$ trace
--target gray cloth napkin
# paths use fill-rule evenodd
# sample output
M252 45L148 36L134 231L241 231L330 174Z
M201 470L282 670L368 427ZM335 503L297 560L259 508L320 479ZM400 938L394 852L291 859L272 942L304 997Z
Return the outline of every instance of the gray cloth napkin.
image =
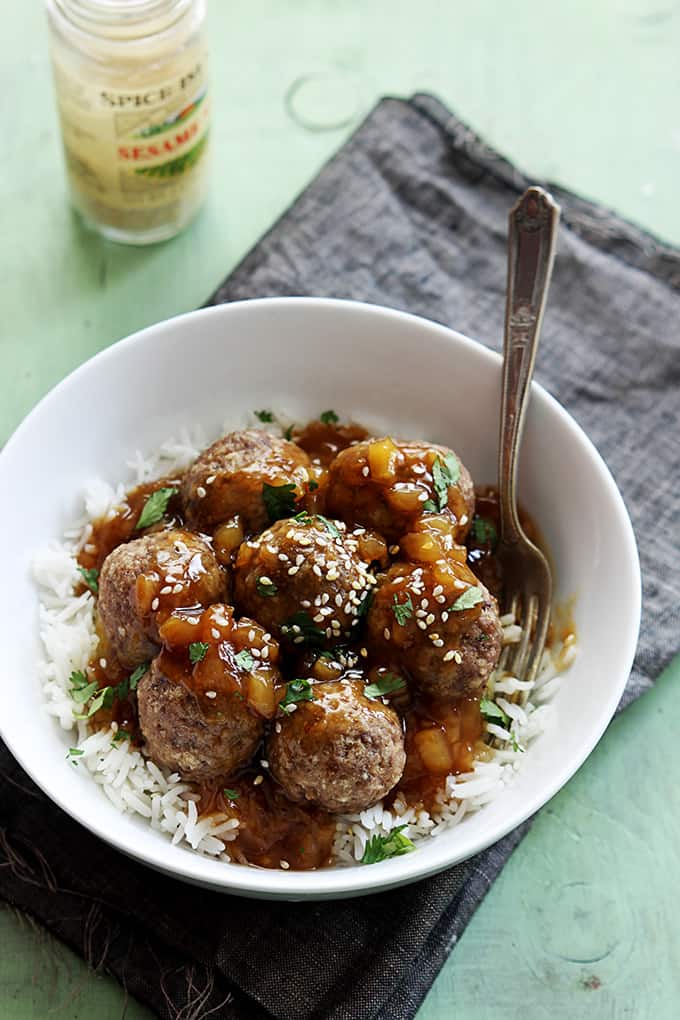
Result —
M128 860L91 836L50 803L0 746L0 896L33 915L97 966L105 967L163 1018L192 1020L209 1016L253 1020L406 1020L413 1017L442 964L502 866L529 826L528 822L476 858L417 885L371 897L320 904L269 904L222 896L167 879ZM283 294L331 295L387 304L436 319L498 348L503 332L506 212L529 182L430 96L417 96L409 102L385 99L270 232L219 289L210 302ZM537 375L583 425L609 463L631 511L640 545L645 597L640 650L622 705L648 688L677 647L680 568L677 449L680 412L680 254L600 208L552 186L563 211L563 223Z

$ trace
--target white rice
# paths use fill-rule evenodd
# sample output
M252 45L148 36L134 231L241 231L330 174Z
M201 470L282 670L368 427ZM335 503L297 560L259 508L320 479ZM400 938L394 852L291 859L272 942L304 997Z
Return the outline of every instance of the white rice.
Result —
M94 731L89 721L73 719L76 707L69 694L71 672L86 667L97 645L93 614L94 598L89 592L74 596L74 586L80 579L75 556L90 538L92 519L113 513L129 487L184 469L207 443L199 430L186 430L149 457L137 452L129 463L130 478L116 487L96 478L85 487L83 516L66 531L63 542L55 542L35 556L33 572L40 596L40 631L45 658L38 666L47 710L66 731L75 731L71 747L83 754L67 757L63 767L86 769L118 811L140 815L157 831L199 853L229 862L228 843L237 836L238 820L225 813L199 819L196 806L197 793L191 784L155 765L125 739L115 743L117 724ZM558 659L563 672L572 662L576 651L574 644L546 652L534 684L507 674L491 676L489 694L510 718L509 728L485 722L488 739L494 741L486 760L476 760L470 773L448 777L435 811L411 807L398 797L390 811L380 802L362 813L338 816L333 856L337 865L354 865L361 860L369 838L386 835L397 826L404 826L403 835L416 842L451 828L498 796L519 771L532 741L549 726L554 712L549 703L563 678L554 664ZM510 614L501 617L505 644L515 644L523 633ZM528 697L522 706L509 699L520 692Z

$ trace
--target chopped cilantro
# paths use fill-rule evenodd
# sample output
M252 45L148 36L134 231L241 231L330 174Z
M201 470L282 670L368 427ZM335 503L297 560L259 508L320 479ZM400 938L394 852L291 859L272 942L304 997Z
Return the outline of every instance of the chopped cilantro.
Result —
M204 659L209 647L207 643L199 641L190 643L189 648L189 658L191 663L195 664L200 662Z
M315 700L312 683L307 679L297 679L286 684L286 692L283 699L279 703L279 708L286 714L290 714L290 710L288 706L302 702Z
M361 860L362 864L371 864L414 851L416 848L412 841L402 834L402 830L406 828L406 825L399 825L385 836L376 835L368 840Z
M320 514L315 514L314 517L321 522L329 533L335 538L340 538L340 532L335 523L324 516Z
M466 610L472 608L485 600L482 590L477 586L471 586L462 593L454 602L447 612L457 612Z
M129 678L129 691L135 691L139 681L149 669L150 664L148 661L138 665Z
M139 517L135 526L135 530L140 530L158 523L163 517L166 512L170 499L179 492L175 487L163 487L153 492L147 497Z
M486 519L481 517L475 516L472 525L472 534L477 541L483 544L488 544L495 548L498 538L496 528L492 521Z
M86 568L78 566L78 571L81 575L85 584L93 594L98 595L98 579L99 571L95 568Z
M325 637L325 631L317 627L308 613L304 611L298 611L285 621L282 625L281 630L284 635L292 639L294 643L300 644L305 643L311 646L317 646L322 643ZM302 638L302 641L296 641L296 638Z
M310 492L316 491L319 487L319 486L318 482L313 479L309 481L308 488Z
M290 425L284 430L283 436L287 441L291 441L293 437L293 432L294 426Z
M364 695L373 699L404 689L406 685L403 677L387 672L374 683L364 686Z
M293 516L295 511L296 487L294 482L273 486L265 482L262 491L263 500L269 519L271 523L281 519Z
M115 746L121 742L126 739L130 739L132 735L129 731L125 729L119 728L115 735L113 736L112 741L112 745Z
M264 597L268 597L276 595L278 591L277 587L268 577L256 577L255 584L256 590L258 594Z
M366 616L369 611L373 601L374 595L374 589L370 588L366 593L357 609L356 614L357 619L361 620Z
M487 698L482 698L480 702L480 711L484 719L489 722L505 726L510 723L510 719L500 706L493 701Z
M72 672L69 679L71 685L70 694L72 700L78 704L83 704L89 700L99 687L97 681L89 682L85 672L81 670Z
M248 670L252 669L255 660L250 650L244 647L235 657L235 661L238 666L244 670Z
M423 504L423 510L430 512L437 512L438 508L434 501L428 498Z
M274 419L274 416L272 412L268 410L257 410L253 412L255 416L260 422L265 423L272 423Z
M72 764L77 764L77 761L75 759L83 755L84 751L78 748L69 748L66 758L71 760Z
M395 592L393 599L392 608L396 622L400 626L404 626L408 619L412 617L414 613L414 608L410 594L407 594L406 602L400 603L398 600L398 596Z
M436 507L440 512L448 506L448 491L449 487L456 484L460 477L460 465L454 454L450 451L444 458L436 457L432 468L433 481L436 497ZM425 504L426 509L430 508Z
M511 740L513 751L525 753L525 748L521 745L519 743L515 734L515 733L511 732Z
M229 788L224 788L223 793L226 798L230 801L234 801L240 798L240 793L238 790Z
M339 420L339 418L335 411L331 409L323 412L320 414L319 419L323 424L336 424Z

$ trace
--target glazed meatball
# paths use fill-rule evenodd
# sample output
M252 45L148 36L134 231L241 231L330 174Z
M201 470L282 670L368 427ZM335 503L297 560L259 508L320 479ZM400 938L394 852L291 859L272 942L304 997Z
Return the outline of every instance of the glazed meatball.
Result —
M181 529L173 529L146 535L118 546L104 560L99 579L98 614L100 625L109 646L124 667L133 667L151 658L159 650L158 624L177 606L209 605L224 596L227 580L210 547L200 536Z
M419 516L428 512L445 512L455 525L457 541L462 541L473 515L475 502L473 482L467 469L450 449L423 442L394 440L388 437L358 443L340 452L330 466L326 498L327 511L333 515L374 529L392 543L408 531Z
M381 702L364 696L362 683L357 681L312 684L313 700L298 702L293 713L282 717L268 741L267 756L272 774L292 801L308 801L331 812L357 812L372 806L390 791L400 779L405 765L404 736L399 718L394 710Z
M344 523L305 513L293 519L277 522L255 539L245 542L239 550L234 569L236 604L276 634L294 645L316 645L339 641L355 632L362 616L365 602L376 581L369 564L374 560L385 560L386 548L383 540L360 529L349 531Z
M277 689L282 681L277 665L279 652L277 643L255 622L244 618L235 623L231 607L216 604L201 614L190 610L176 610L160 628L164 649L153 661L150 670L139 683L137 690L139 721L148 754L156 764L179 773L185 780L206 781L226 776L249 761L262 739L265 719L274 715L278 701Z
M231 433L218 440L202 453L185 474L182 486L182 497L188 526L209 533L218 525L238 515L246 532L255 533L264 529L271 520L263 496L263 486L295 485L291 495L298 504L305 494L310 477L310 463L308 455L295 444L260 430L253 429Z
M367 642L373 656L382 663L406 669L416 687L424 693L439 699L451 700L464 695L480 695L498 661L501 649L502 633L496 600L467 567L462 550L458 560L453 556L429 562L394 564L375 593L367 618Z

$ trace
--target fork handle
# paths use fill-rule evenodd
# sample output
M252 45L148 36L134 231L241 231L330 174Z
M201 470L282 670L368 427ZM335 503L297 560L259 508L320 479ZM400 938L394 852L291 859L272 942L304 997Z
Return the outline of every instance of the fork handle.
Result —
M499 456L499 486L501 538L506 541L517 541L522 535L517 509L516 494L517 463L542 320L552 269L560 208L545 190L535 186L529 188L511 209L509 217L507 297L506 305L501 404Z

